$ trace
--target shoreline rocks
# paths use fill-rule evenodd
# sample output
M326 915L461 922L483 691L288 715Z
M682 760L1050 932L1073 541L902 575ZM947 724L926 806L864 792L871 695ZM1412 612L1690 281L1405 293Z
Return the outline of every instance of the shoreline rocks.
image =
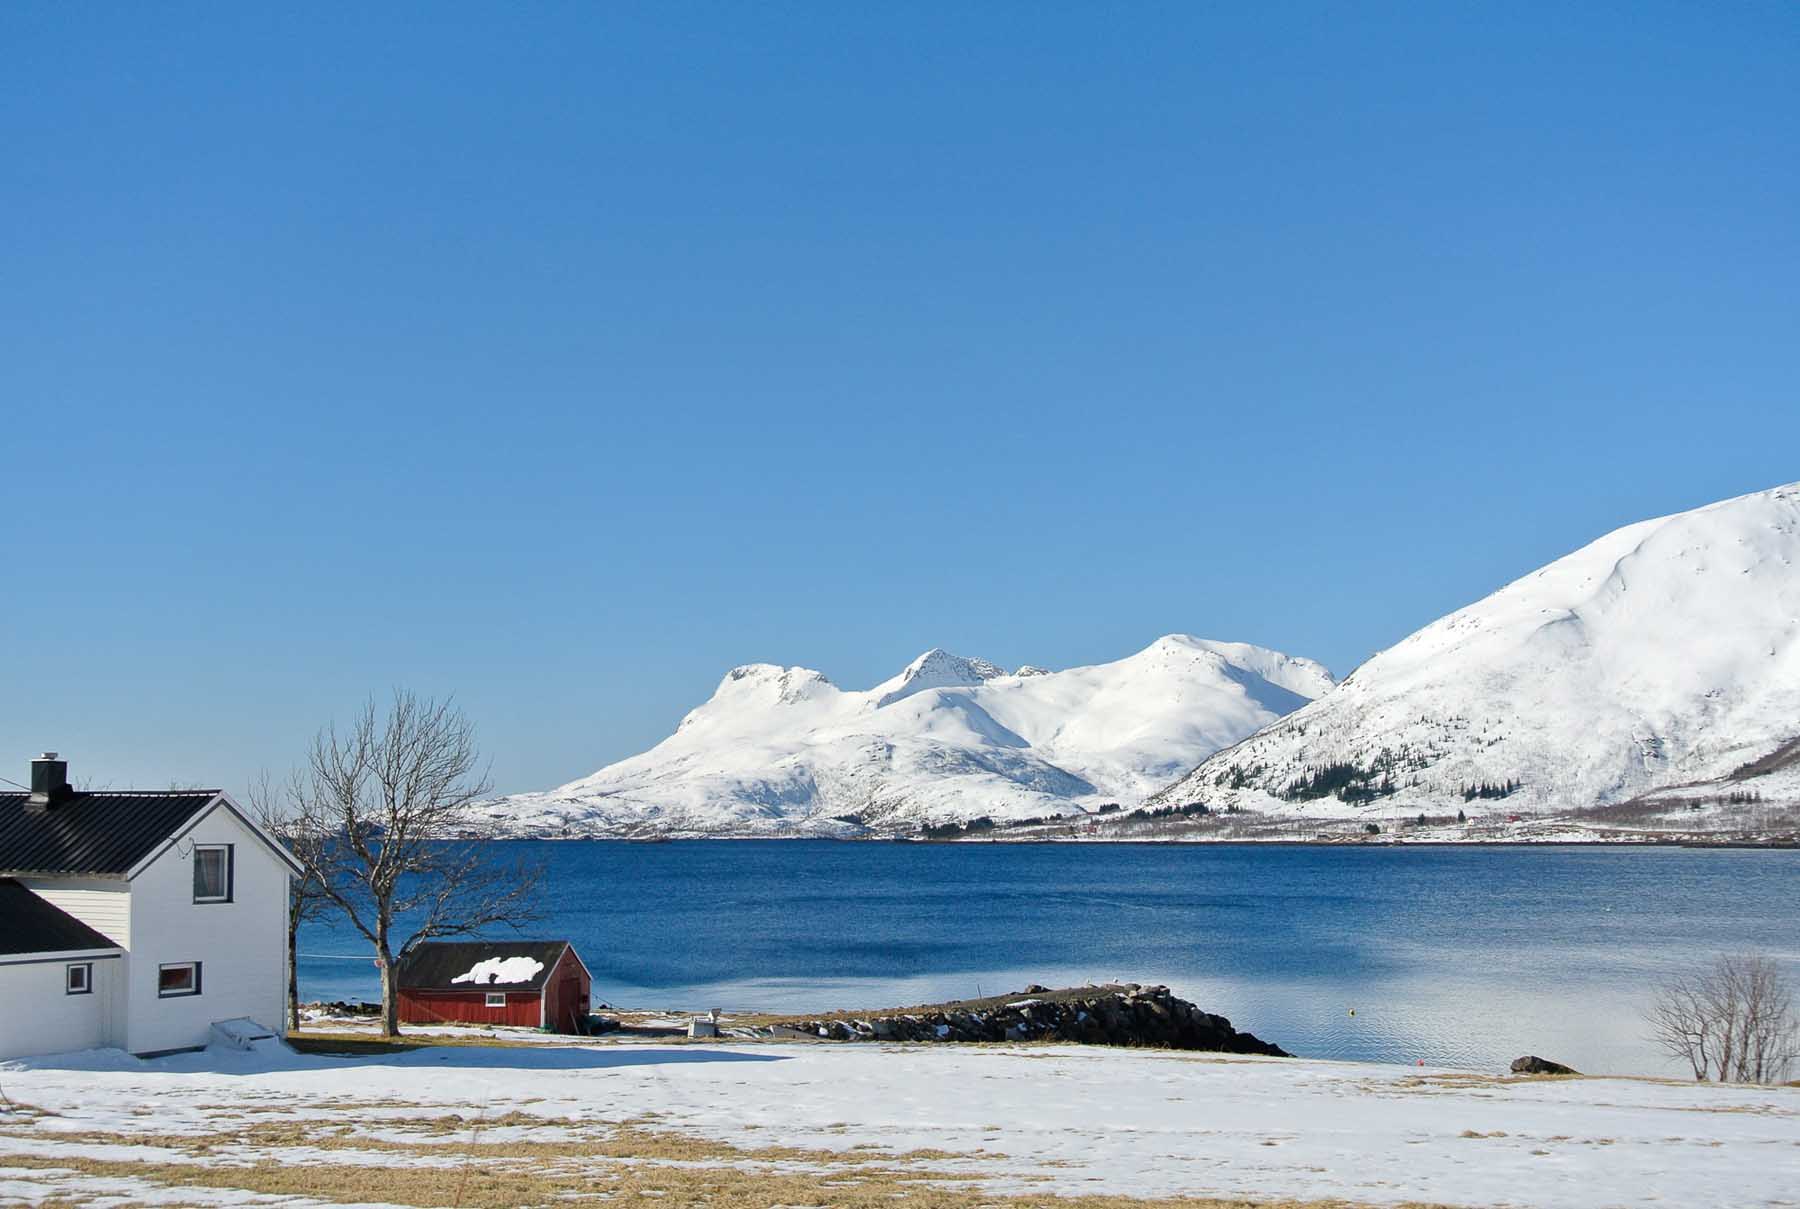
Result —
M382 1008L379 1002L360 1001L353 1003L345 1001L313 1001L300 1005L303 1014L309 1012L321 1014L332 1017L365 1018L372 1018L380 1016Z
M1050 990L1034 984L1017 994L875 1013L847 1013L815 1018L791 1018L750 1030L751 1035L771 1038L798 1037L834 1041L939 1042L1002 1042L1047 1041L1292 1057L1280 1047L1233 1028L1229 1020L1173 996L1166 987L1129 984Z

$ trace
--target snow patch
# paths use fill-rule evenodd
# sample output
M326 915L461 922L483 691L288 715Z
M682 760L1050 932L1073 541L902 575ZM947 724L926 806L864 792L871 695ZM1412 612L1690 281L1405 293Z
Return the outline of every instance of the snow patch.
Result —
M543 961L530 957L489 958L478 962L466 972L451 979L452 984L466 982L482 985L522 984L531 981L544 967Z

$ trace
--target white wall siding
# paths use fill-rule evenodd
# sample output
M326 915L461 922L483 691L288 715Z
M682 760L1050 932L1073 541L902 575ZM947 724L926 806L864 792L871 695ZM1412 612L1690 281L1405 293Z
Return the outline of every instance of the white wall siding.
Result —
M119 1044L119 992L123 979L123 958L92 959L93 992L74 996L66 993L66 960L0 962L0 1059L37 1056Z
M123 948L130 948L130 884L121 879L20 877L19 881L38 895L73 917L89 925Z
M205 1045L211 1022L244 1016L278 1032L284 1022L288 867L226 808L220 806L141 872L131 883L131 951L127 961L127 1049L142 1053ZM233 901L197 904L193 900L193 858L194 844L233 844ZM158 995L159 968L163 963L202 962L200 995L164 998Z

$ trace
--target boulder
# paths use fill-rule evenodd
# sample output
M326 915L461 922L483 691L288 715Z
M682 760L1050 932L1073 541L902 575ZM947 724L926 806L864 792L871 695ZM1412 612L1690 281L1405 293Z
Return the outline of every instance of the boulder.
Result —
M1513 1074L1543 1075L1576 1075L1580 1073L1568 1066L1533 1055L1527 1055L1516 1059L1511 1064L1510 1069Z

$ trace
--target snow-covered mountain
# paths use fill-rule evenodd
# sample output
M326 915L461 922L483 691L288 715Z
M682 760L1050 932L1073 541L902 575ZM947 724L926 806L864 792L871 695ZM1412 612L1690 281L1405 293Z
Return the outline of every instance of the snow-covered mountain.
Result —
M1358 667L1332 693L1212 758L1154 798L1156 804L1203 802L1306 815L1395 815L1464 807L1467 787L1489 786L1467 809L1529 814L1682 799L1731 806L1757 794L1792 801L1800 784L1800 485L1790 485L1622 528L1426 627Z
M483 809L502 833L533 835L765 835L891 833L982 816L1004 819L1078 813L1112 801L1131 807L1209 755L1331 689L1333 679L1322 665L1251 645L1169 636L1118 662L1054 672L1027 666L1010 675L991 663L932 649L871 690L843 691L816 670L756 663L729 671L710 700L685 716L674 734L650 750L553 791L500 798Z

